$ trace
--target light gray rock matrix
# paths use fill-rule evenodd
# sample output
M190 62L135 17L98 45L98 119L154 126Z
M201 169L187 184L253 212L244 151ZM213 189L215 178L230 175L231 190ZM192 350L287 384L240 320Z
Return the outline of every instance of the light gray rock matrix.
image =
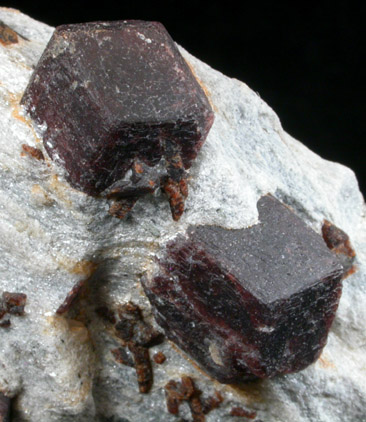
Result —
M0 45L0 290L24 292L28 297L25 317L12 317L11 329L0 328L0 390L14 397L15 421L49 422L60 421L101 421L115 415L114 421L173 421L179 419L167 413L163 387L170 378L178 379L182 374L191 375L206 396L216 389L225 395L225 403L206 417L208 422L235 420L227 414L235 404L258 411L258 418L266 422L366 422L366 233L365 206L353 172L342 165L325 161L285 133L276 114L244 83L226 77L190 55L182 49L182 53L205 88L215 111L216 119L208 138L190 172L189 193L185 213L178 224L172 220L168 203L160 192L138 201L129 219L122 221L109 216L106 201L89 197L71 188L64 180L62 171L47 158L45 162L21 155L21 144L42 147L41 136L22 112L18 102L53 29L12 9L0 8L0 19L28 39L9 46ZM302 372L248 385L241 390L215 383L199 371L167 341L152 350L163 350L168 360L162 365L154 365L155 382L150 394L142 395L137 392L136 374L133 369L117 364L110 352L117 344L93 309L102 299L112 307L131 299L142 307L146 316L151 317L148 303L139 283L141 275L154 269L153 257L159 254L159 245L190 224L216 224L231 228L244 228L257 222L256 203L260 196L269 192L286 203L319 233L322 220L326 218L348 233L357 253L358 272L345 280L340 306L324 352L317 362ZM90 261L100 263L90 282L90 291L85 306L88 312L89 326L57 316L55 312L74 284L91 273ZM188 407L183 405L181 415L189 415Z

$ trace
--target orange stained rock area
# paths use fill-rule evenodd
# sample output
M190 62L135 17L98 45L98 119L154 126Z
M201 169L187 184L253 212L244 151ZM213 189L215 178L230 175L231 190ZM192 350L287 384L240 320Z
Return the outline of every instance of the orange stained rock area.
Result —
M325 369L334 369L336 368L335 364L326 358L325 356L321 355L318 361L320 366Z
M99 265L95 262L87 260L80 260L78 261L72 258L66 256L58 255L56 259L57 262L60 267L65 270L72 274L80 275L87 279L94 273L98 266Z
M19 40L18 35L16 32L0 20L0 44L4 46L9 46L9 45L18 43Z
M238 398L242 403L243 399L247 405L257 403L261 403L265 401L265 396L264 391L266 387L268 381L260 379L255 381L243 384L239 386L233 385L229 385L225 386L226 390L233 392Z
M18 120L24 124L30 129L34 139L37 143L41 142L40 138L37 135L30 120L25 116L21 113L21 109L20 102L22 95L22 93L19 94L9 93L8 98L12 111L12 117Z
M77 282L69 292L63 302L58 308L56 312L59 316L65 314L69 311L72 306L85 290L87 286L87 282L97 268L97 264L90 261L83 260L75 263L75 265L71 267L65 268L72 273L85 276L84 278Z
M80 260L82 261L77 261L73 267L72 267L70 272L75 274L82 275L86 277L90 277L95 271L97 269L97 265L95 262L86 260Z

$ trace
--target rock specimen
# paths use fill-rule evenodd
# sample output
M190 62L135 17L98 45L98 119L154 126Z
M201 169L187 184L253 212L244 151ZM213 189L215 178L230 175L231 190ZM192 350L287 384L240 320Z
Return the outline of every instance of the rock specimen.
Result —
M33 119L40 125L45 126L43 137L46 149L50 156L65 167L70 183L75 187L91 195L97 195L123 178L136 160L140 161L153 168L163 159L165 168L163 188L167 194L171 203L173 218L178 221L182 213L187 192L185 170L191 166L206 137L213 122L213 112L203 91L171 38L162 25L155 22L133 21L118 21L59 26L56 30L40 60L22 99L23 103ZM146 193L137 188L125 196L137 200L140 195ZM124 216L128 210L124 213L116 213L120 217ZM130 209L134 205L129 198Z
M264 196L258 201L259 223L247 229L229 230L214 226L190 226L186 237L180 236L167 244L166 256L159 261L161 272L154 275L153 280L144 280L144 288L152 304L158 322L165 329L166 335L192 356L215 378L225 383L240 383L254 377L271 377L277 374L297 371L306 367L318 358L326 342L328 332L335 315L342 289L341 280L343 269L334 255L330 253L321 237L311 229L298 217L272 196Z
M189 192L183 217L174 223L165 195L159 189L138 199L132 217L121 221L108 215L105 199L92 197L70 187L59 167L49 158L41 138L19 104L33 72L54 30L15 10L0 8L0 20L20 35L17 43L0 46L0 292L21 292L27 295L26 314L21 317L10 315L11 329L0 328L0 391L11 398L12 422L168 422L193 419L188 402L182 402L177 418L168 412L164 387L171 379L180 383L183 376L189 376L201 394L202 410L207 422L233 422L240 419L229 415L233 407L241 407L249 412L257 412L256 422L364 422L366 405L365 348L366 292L365 288L366 236L365 205L353 172L342 165L323 160L283 130L275 113L261 98L242 82L226 77L179 48L181 53L205 89L215 111L215 121L199 154L189 170ZM158 269L157 260L163 258L167 241L187 232L187 226L212 226L234 230L248 229L258 223L257 201L268 192L290 207L309 226L319 234L325 218L347 233L357 255L355 262L359 270L344 280L341 300L324 349L319 359L303 371L248 383L237 388L215 382L169 340L150 349L151 356L161 351L167 358L163 365L152 364L154 379L153 387L146 395L138 392L136 369L117 362L111 350L119 348L132 355L115 337L115 323L121 319L113 310L130 301L139 306L147 323L158 330L149 301L139 283L145 272L149 278ZM99 265L68 312L61 314L55 313L79 282L90 277L90 261ZM215 389L225 397L220 406L206 414L205 398L214 397ZM38 160L24 153L23 144L43 151L45 160ZM132 179L132 168L123 179L128 182ZM158 171L159 166L151 167L144 163L148 169ZM109 200L118 202L121 198L117 196Z

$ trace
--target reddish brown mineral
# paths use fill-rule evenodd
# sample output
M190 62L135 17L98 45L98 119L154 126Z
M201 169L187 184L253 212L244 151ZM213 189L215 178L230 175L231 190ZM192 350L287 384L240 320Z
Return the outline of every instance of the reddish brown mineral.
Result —
M215 391L214 395L203 399L203 413L206 414L210 413L213 410L219 407L224 400L224 398L220 392L216 391Z
M10 314L19 316L23 316L25 312L24 310L25 308L27 297L25 294L21 293L3 292L0 301L0 321L6 314ZM9 327L11 324L9 319L1 321L1 327Z
M57 314L62 315L69 311L72 305L76 300L79 297L80 293L85 286L87 280L84 279L76 283L75 285L70 291L67 295L64 301L58 308L56 312Z
M24 293L20 293L3 292L0 301L0 328L8 328L11 326L11 322L9 318L4 316L8 315L6 314L21 316L25 315L25 308L27 297Z
M180 186L180 200L171 197L171 188L166 188L171 204L174 218L178 219L183 211L183 205L186 194L185 170L190 167L204 141L213 122L214 116L207 98L175 44L163 26L156 22L132 21L116 21L66 25L57 28L40 60L22 99L22 103L35 121L45 127L43 139L47 151L51 157L65 167L70 183L75 187L91 195L99 195L116 182L123 180L136 160L151 168L160 164L161 176L169 178ZM139 187L134 190L127 188L136 197L147 192ZM116 216L124 216L129 210L115 211ZM147 189L155 190L154 186Z
M164 353L160 351L155 354L154 354L153 358L154 362L160 365L164 363L166 361L166 357Z
M188 376L182 376L180 381L170 380L165 386L167 409L169 413L178 415L180 406L184 401L188 403L191 413L193 422L205 422L206 419L205 415L209 413L220 406L224 399L220 393L216 391L214 396L212 396L205 398L201 398L201 391L196 387L192 378Z
M9 45L18 43L18 36L17 32L16 32L4 23L5 22L0 21L0 44L7 46Z
M151 302L156 319L165 331L166 335L199 362L209 374L224 383L238 383L258 377L262 378L301 370L318 358L326 342L328 332L335 315L341 293L341 278L343 270L336 257L329 251L321 237L311 229L288 208L269 195L258 200L259 223L246 229L230 230L215 226L190 226L185 236L179 235L167 245L165 255L159 262L160 270L150 279L143 279L144 289Z
M22 154L25 154L38 160L44 160L44 156L41 150L37 148L30 146L26 144L22 144Z
M327 220L324 220L322 228L322 232L323 238L327 245L330 250L335 253L343 267L344 274L343 279L355 272L355 268L354 263L356 256L356 254L352 246L348 235L342 230Z
M153 374L149 350L149 348L162 342L163 338L162 333L156 331L151 325L144 321L141 309L135 303L129 302L118 307L118 314L120 319L115 325L115 332L123 347L116 348L111 351L118 363L134 367L136 371L138 384L140 393L148 393L152 387L153 379ZM103 317L105 317L106 313L105 309L99 308Z
M180 383L171 379L165 386L166 397L167 403L167 408L170 414L178 414L180 405L183 401L187 401L189 405L191 411L192 417L193 422L205 422L205 417L200 396L201 392L196 388L194 383L191 377L187 376L182 376Z
M250 419L255 419L257 414L256 413L255 411L249 411L241 407L235 407L231 409L230 414L232 416L240 417L244 417Z

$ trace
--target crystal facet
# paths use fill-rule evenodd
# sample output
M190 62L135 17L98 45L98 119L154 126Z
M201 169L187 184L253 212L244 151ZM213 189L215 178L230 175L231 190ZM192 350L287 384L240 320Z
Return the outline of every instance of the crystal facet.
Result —
M215 226L190 226L185 236L179 235L167 245L165 255L159 262L159 271L150 278L145 277L142 284L153 306L156 319L165 331L167 336L193 357L214 377L222 382L237 383L257 377L264 378L301 370L318 358L324 345L337 308L342 286L341 282L342 268L337 259L327 248L322 238L310 228L289 209L273 197L268 195L258 200L259 223L246 229L230 230Z
M213 112L205 94L168 33L160 23L140 21L116 21L66 25L57 28L40 60L22 99L22 103L35 121L46 128L43 137L45 147L50 156L65 167L70 183L75 187L91 195L98 195L113 184L123 178L135 161L139 160L151 167L157 165L163 158L167 175L177 183L184 179L185 170L190 167L204 141L213 122ZM181 165L181 171L170 170L177 160ZM172 209L174 219L179 219L179 215Z

